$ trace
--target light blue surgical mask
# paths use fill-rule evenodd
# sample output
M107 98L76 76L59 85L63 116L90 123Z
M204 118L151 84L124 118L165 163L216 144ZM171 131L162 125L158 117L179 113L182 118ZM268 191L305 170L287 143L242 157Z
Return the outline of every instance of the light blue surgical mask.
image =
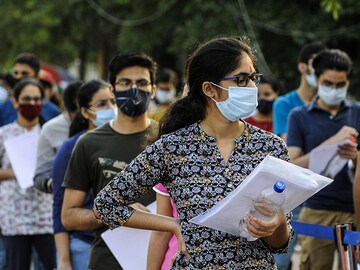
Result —
M254 113L258 104L257 98L258 96L258 87L245 87L231 86L227 89L216 84L212 83L214 85L228 91L228 98L224 101L219 102L212 98L212 99L216 104L218 108L225 118L232 122L233 122L241 118L248 117Z
M0 104L4 103L8 97L8 92L5 88L0 85Z
M311 74L306 74L306 80L310 87L314 90L316 90L317 87L315 75L315 71L313 70L312 69Z
M336 89L322 85L319 85L318 92L318 96L327 104L333 106L337 105L344 101L346 97L347 92L347 88L346 86L339 88Z
M115 119L117 116L117 108L113 108L115 109L109 109L99 110L95 112L89 110L91 113L96 115L96 118L92 120L93 124L97 127L98 127L106 123L111 120Z

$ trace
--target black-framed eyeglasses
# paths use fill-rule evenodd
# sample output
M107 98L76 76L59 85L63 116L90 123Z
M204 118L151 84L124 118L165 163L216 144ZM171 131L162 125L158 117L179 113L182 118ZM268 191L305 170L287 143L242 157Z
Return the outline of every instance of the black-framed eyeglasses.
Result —
M135 85L136 83L137 88L145 88L152 84L152 83L145 79L141 79L136 81L135 82L129 79L120 79L119 81L115 83L117 85L121 87L122 88L127 89L132 87L134 83Z
M21 101L25 103L31 103L29 102L34 101L36 103L40 102L41 100L42 102L42 97L35 97L25 96L21 98Z
M257 73L250 74L244 73L240 73L240 74L228 77L222 79L222 81L231 80L236 80L236 84L240 87L246 87L251 79L257 87L260 84L262 75L263 74Z

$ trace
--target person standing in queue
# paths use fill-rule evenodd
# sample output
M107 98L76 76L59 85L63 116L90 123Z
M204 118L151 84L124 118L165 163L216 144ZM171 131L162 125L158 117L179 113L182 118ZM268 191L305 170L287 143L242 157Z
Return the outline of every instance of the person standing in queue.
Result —
M289 161L286 145L279 137L248 124L241 119L254 113L257 105L257 87L260 77L255 68L255 54L244 38L233 37L222 37L212 39L199 47L188 59L186 73L187 84L189 88L187 96L175 102L159 123L159 131L154 141L105 187L98 193L94 202L94 213L98 220L113 229L119 226L124 226L168 232L176 235L178 242L178 252L171 269L277 269L272 252L286 252L289 241L293 233L291 225L291 215L279 211L271 221L258 220L250 214L247 220L247 226L250 234L260 239L252 242L240 237L190 223L190 219L206 211L223 199L239 185L268 154ZM128 206L135 200L151 189L158 183L163 184L177 208L179 219L150 213Z
M83 135L77 142L71 156L64 180L65 191L61 215L61 220L65 228L69 230L93 230L94 236L90 255L89 268L99 270L118 269L122 268L101 237L102 233L109 228L103 224L99 224L95 218L91 210L84 207L84 203L89 190L95 196L105 186L109 183L112 178L124 168L143 150L145 142L158 125L147 117L147 110L150 100L155 94L156 88L155 83L157 66L155 61L149 56L140 52L126 52L115 56L109 64L109 81L113 88L118 109L117 118ZM155 192L149 192L136 202L147 205L155 200Z

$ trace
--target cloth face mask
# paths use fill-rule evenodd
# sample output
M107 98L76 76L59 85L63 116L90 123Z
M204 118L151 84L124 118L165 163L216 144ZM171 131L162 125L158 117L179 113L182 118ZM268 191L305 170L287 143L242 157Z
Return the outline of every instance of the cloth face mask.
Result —
M21 115L26 119L30 121L34 119L39 116L40 116L42 108L42 105L24 104L19 104L19 109L18 109Z
M259 99L258 102L257 110L261 113L265 115L267 115L272 112L272 108L274 100L271 100Z
M121 112L128 116L132 117L136 117L141 115L145 113L148 107L151 97L151 92L145 91L135 88L131 88L131 89L124 91L115 91L116 101L116 103Z

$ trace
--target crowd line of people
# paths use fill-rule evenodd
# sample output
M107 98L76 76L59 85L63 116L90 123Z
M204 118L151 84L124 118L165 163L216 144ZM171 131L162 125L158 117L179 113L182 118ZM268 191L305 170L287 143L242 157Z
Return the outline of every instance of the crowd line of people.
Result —
M21 53L14 59L12 73L2 73L0 77L0 269L27 270L32 266L37 270L123 269L101 236L104 231L122 226L151 230L146 269L272 269L291 270L291 256L296 245L301 247L300 269L332 269L336 247L333 241L298 235L292 230L292 220L315 224L332 226L339 223L360 222L360 169L360 159L357 141L360 124L360 104L346 99L352 73L352 61L345 51L329 49L319 42L305 44L299 53L298 64L300 84L296 90L286 92L282 83L269 76L264 76L256 71L256 52L247 38L227 36L214 38L200 45L187 59L183 91L179 91L179 78L174 70L160 67L150 55L136 51L123 52L114 56L108 66L108 80L73 81L59 94L50 73L42 69L39 59L32 53ZM338 143L337 156L347 161L343 168L333 176L325 169L322 174L333 179L333 182L289 213L276 212L271 220L260 220L248 212L246 222L249 233L258 239L254 241L189 222L194 217L209 210L239 186L261 161L269 155L308 169L312 151L321 147ZM25 189L20 186L19 172L13 168L7 141L30 134L36 134L35 156L23 168L34 174L33 186ZM155 201L157 205L156 214L150 213L146 206ZM33 162L35 174L29 169ZM234 215L241 215L233 208Z

